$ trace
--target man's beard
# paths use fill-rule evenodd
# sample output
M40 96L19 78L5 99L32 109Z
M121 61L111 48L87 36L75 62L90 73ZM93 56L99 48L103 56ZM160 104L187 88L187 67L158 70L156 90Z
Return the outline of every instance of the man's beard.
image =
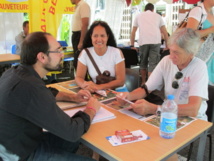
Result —
M61 71L63 68L63 61L61 61L58 65L54 67L50 67L50 65L48 64L44 66L45 69L50 72L53 71Z

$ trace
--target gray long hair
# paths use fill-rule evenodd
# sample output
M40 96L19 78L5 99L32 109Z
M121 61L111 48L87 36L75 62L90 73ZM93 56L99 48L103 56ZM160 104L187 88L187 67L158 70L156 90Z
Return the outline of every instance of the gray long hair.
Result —
M192 54L195 55L198 51L199 48L201 44L200 37L196 31L192 29L188 28L183 28L176 31L176 32L171 35L168 42L168 46L173 45L171 44L175 44L177 45L181 48L185 50L188 54Z

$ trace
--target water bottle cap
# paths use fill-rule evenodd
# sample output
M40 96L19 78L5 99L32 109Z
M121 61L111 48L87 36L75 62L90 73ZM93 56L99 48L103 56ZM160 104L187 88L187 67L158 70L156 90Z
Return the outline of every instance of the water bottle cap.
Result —
M168 94L167 99L172 100L174 100L174 95L169 95Z

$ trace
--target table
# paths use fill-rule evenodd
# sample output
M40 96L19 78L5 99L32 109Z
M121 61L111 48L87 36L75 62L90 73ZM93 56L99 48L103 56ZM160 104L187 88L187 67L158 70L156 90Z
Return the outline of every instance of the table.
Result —
M197 161L202 161L206 142L207 132L212 125L212 123L205 121L201 120L197 120L193 122L189 125L177 131L175 138L171 139L164 139L159 136L159 130L158 128L139 120L137 120L121 113L111 108L104 107L115 114L116 118L111 120L106 121L92 124L88 132L81 137L81 142L107 159L111 161L117 160L122 161L145 161L164 160L199 138L199 143L197 157ZM131 131L141 130L147 134L151 139L114 147L105 139L105 137L113 135L116 130L123 130L127 129ZM62 88L56 85L50 85L64 91L70 91Z
M0 64L9 64L13 63L21 61L20 60L20 55L12 54L8 53L6 54L0 54Z

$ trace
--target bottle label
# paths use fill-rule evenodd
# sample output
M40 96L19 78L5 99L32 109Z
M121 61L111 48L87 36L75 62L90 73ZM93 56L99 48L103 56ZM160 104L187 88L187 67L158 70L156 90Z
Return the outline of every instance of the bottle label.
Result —
M161 121L160 129L162 132L169 133L174 133L176 131L177 123L177 118L174 119L162 118L162 123Z

